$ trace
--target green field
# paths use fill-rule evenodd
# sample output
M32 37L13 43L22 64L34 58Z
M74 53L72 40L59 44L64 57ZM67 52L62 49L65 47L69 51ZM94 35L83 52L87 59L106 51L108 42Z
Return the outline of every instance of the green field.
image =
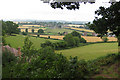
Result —
M61 53L68 58L71 56L74 57L74 56L78 56L79 61L81 59L89 60L97 58L101 56L108 55L106 54L113 53L117 53L118 50L117 43L98 43L96 44L91 44L86 46L80 47L69 49L56 51L57 53Z
M75 30L80 33L84 33L83 32L81 32L85 30L87 33L92 35L91 32L88 32L91 30L80 28L77 29L79 30L67 28L48 28L44 30L45 32L45 34L54 35L58 35L58 32L62 33L65 32L70 33Z
M68 58L71 56L74 57L74 56L78 56L78 59L82 59L89 60L97 58L101 56L108 55L106 54L113 53L117 53L118 49L117 45L117 41L116 43L100 43L92 44L80 47L73 48L64 50L58 50L55 52L60 53L61 53ZM8 44L9 44L14 48L22 47L24 44L24 40L26 36L21 35L18 35L14 36L7 36L5 39L7 43ZM30 39L33 43L33 46L37 49L41 48L40 45L40 44L45 42L46 40L50 40L52 42L56 42L61 40L58 40L46 39L42 38L30 37Z
M71 30L62 28L57 28L53 29L49 28L45 30L45 33L53 35L58 35L58 31L59 32L61 33L66 32L70 33L75 30Z
M21 35L18 35L14 36L7 36L5 39L7 43L8 44L9 44L14 48L22 47L24 44L24 40L26 36ZM33 43L33 46L37 49L41 48L40 47L40 44L46 42L44 41L48 40L52 42L56 42L61 40L58 40L46 39L42 38L30 37L30 39Z

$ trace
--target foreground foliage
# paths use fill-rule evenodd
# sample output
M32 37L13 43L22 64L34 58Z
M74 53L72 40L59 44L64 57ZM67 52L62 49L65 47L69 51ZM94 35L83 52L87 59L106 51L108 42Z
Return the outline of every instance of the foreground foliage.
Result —
M94 60L88 61L82 60L78 61L77 57L71 57L68 59L64 56L61 54L57 54L53 51L55 50L49 46L42 48L38 50L33 50L29 48L32 47L31 42L29 39L30 38L26 38L24 43L25 43L26 46L30 45L29 47L23 48L23 52L26 52L21 55L21 57L22 58L13 56L14 55L9 52L3 52L3 78L88 78L93 75L99 73L99 71L100 67L106 65L114 63L114 62L120 58L120 55L118 54L111 54ZM27 44L26 42L27 40Z

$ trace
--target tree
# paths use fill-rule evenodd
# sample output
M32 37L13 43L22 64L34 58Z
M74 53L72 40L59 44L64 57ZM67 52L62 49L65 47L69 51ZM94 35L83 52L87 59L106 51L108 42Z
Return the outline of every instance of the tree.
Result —
M2 21L2 35L4 36L7 32L7 27L4 21Z
M120 1L117 3L111 3L113 4L109 7L108 8L100 7L99 8L96 12L95 10L95 14L99 15L94 19L94 20L92 24L89 23L88 26L89 24L89 28L93 30L97 33L101 34L101 37L105 34L109 33L108 32L109 29L113 34L115 34L118 40L118 46L120 46L120 37L119 39L120 31ZM101 16L101 18L97 18L100 16Z
M86 43L86 40L84 38L81 37L80 33L78 33L79 32L73 31L71 34L73 35L74 37L78 37L78 38L74 38L77 42L76 46L78 46L78 41L81 43ZM78 40L79 39L79 40Z
M39 29L38 32L38 33L42 34L40 33L44 33L44 30L43 29Z
M82 38L81 37L80 33L79 33L75 31L74 30L71 34L76 37Z
M7 45L5 38L5 36L2 36L2 40L3 46Z
M54 2L50 3L51 7L55 9L58 8L64 9L64 7L68 9L69 10L73 10L81 8L80 7L80 3L85 2L83 3L88 3L86 2L93 4L91 3L96 3L93 1L88 0L90 1L83 0L85 1L82 0L82 1L69 2Z
M28 33L28 29L27 28L25 29L26 33Z
M86 43L87 42L84 38L80 38L80 43Z
M20 27L19 29L18 29L20 33L21 31Z
M32 29L32 33L34 33L34 29Z
M80 40L78 37L74 37L75 42L75 46L79 46Z
M109 41L108 40L108 38L106 37L102 37L102 40L105 42Z
M63 39L68 43L66 44L70 47L74 47L76 43L72 34L67 34L67 36L66 34L64 38Z
M44 42L46 43L42 43L41 46L43 48L47 47L48 46L52 47L54 50L54 46L52 42L48 40L46 41Z
M6 21L5 24L6 22L7 29L7 33L11 35L13 33L19 33L18 25L14 23L11 21Z
M33 48L32 44L33 44L29 39L27 36L24 41L24 45L22 49L22 51L24 54L22 55L29 56L31 55L30 51L31 52Z
M37 33L37 37L40 37L39 33L38 35Z
M53 43L56 50L60 49L64 49L67 48L67 42L63 41L58 42L54 43Z
M50 36L48 36L48 39L50 39Z
M2 21L2 31L3 35L7 34L11 35L13 33L17 33L18 35L19 32L18 25L14 23L11 21L5 21L7 22Z
M23 31L22 33L23 35L27 35L27 33Z

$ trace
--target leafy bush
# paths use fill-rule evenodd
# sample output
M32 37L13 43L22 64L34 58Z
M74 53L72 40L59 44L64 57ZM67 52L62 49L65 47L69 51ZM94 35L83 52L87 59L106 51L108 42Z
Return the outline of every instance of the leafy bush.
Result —
M34 29L32 29L32 33L34 33Z
M80 32L79 34L77 31L73 31L71 34L75 37L77 37L81 38Z
M22 32L23 35L27 35L27 33L26 32Z
M78 61L77 57L70 57L70 59L69 60L61 54L56 54L53 49L49 46L46 47L41 49L37 51L35 55L32 54L31 57L30 61L26 61L27 57L21 57L21 61L20 61L13 65L9 65L5 66L3 71L4 75L4 79L5 77L20 78L89 78L90 76L99 72L101 66L110 64L110 63L115 61L119 58L115 58L118 56L114 54L111 54L104 57L99 58L94 60L89 61L81 60ZM8 71L4 71L7 70L9 70ZM7 72L9 71L9 73Z
M7 45L5 38L5 36L2 36L2 40L3 46Z
M38 53L33 57L32 57L30 62L19 63L14 66L14 75L13 75L16 79L16 77L21 78L69 78L69 74L71 74L67 71L69 70L69 66L68 66L69 64L67 58L65 57L61 54L55 54L53 50L49 45L48 47L47 47L40 49ZM22 59L24 59L23 57Z
M67 48L67 42L63 41L59 42L53 43L54 47L56 50L63 49Z
M41 46L43 48L48 47L46 46L51 46L54 50L54 45L51 41L47 40L47 41L44 42L46 43L42 43Z
M43 29L39 29L38 32L39 33L41 34L45 32L44 31Z
M75 42L75 46L79 46L80 39L78 37L74 37Z
M37 36L38 37L40 37L39 33Z
M48 39L50 39L50 36L48 36Z
M12 53L6 49L6 50L2 52L2 78L8 78L12 77L13 71L13 67L16 63L17 61L17 57L15 57L13 53ZM0 66L1 66L1 65L0 64Z
M79 46L80 39L79 38L80 37L79 33L77 35L77 32L74 32L71 34L64 35L66 36L63 38L65 42L67 42L68 47L72 47ZM74 36L73 37L73 35L74 35ZM78 37L78 36L79 36L79 37Z
M65 35L64 39L63 37L64 41L60 42L53 43L49 41L45 42L46 43L41 44L41 47L51 46L52 48L58 50L63 49L70 48L74 47L79 46L80 41L82 43L86 43L86 41L83 37L82 39L81 36L78 32L74 31L70 34ZM50 36L47 37L50 38Z
M74 47L76 43L75 44L75 40L73 36L71 35L73 34L69 34L65 35L64 39L63 37L64 41L66 41L69 47Z
M109 41L108 40L108 38L106 37L102 37L102 40L105 42Z
M22 54L21 59L17 60L16 59L14 55L13 57L13 54L8 55L4 53L3 56L3 65L4 65L3 70L3 78L88 78L92 75L98 73L99 73L100 67L106 65L108 65L115 62L115 61L119 59L120 55L120 54L110 54L106 56L98 58L94 60L89 61L81 60L78 61L77 57L70 57L70 59L68 59L64 56L61 54L56 54L51 46L54 44L48 41L44 44L44 47L38 50L31 49L32 43L31 45L31 41L27 38L25 40L26 42L24 44L24 49L23 51L25 55L24 57ZM66 45L66 43L62 42L61 42L62 45L59 43L56 44L62 47L64 45L62 44ZM5 65L7 63L9 64ZM7 55L7 59L6 57ZM29 61L28 59L29 57Z
M80 43L86 43L87 42L84 38L80 38Z
M29 37L26 37L24 41L24 47L23 45L22 51L24 54L22 55L26 56L30 56L31 54L31 52L33 49L32 43L33 44L29 39Z
M13 53L12 53L6 49L4 49L6 50L2 52L2 63L4 67L6 64L11 64L9 63L13 62L17 60Z

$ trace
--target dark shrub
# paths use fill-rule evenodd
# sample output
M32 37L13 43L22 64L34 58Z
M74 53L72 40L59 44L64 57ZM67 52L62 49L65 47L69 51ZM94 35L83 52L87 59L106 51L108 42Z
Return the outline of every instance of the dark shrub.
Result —
M108 40L108 38L106 37L102 37L103 42L107 42Z
M48 36L48 39L50 39L50 36Z
M23 35L27 35L27 33L26 32L22 32Z
M12 53L6 49L4 49L6 50L2 52L2 63L4 67L6 64L10 64L11 62L15 62L17 60L13 53Z
M43 48L47 47L48 46L52 47L54 50L54 45L51 41L47 40L47 41L44 42L46 43L42 43L41 46Z
M84 38L80 38L80 43L86 43L87 42Z

